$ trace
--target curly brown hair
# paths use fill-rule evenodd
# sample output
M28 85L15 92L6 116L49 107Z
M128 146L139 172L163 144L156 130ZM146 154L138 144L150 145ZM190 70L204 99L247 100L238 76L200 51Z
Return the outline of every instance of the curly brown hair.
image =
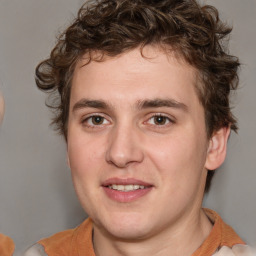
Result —
M96 51L108 56L116 56L126 51L147 45L156 45L170 49L198 70L200 82L197 86L198 97L205 110L205 120L209 139L215 130L216 131L222 127L231 127L235 132L237 128L236 120L231 112L229 101L230 91L236 89L238 84L238 72L239 62L237 58L228 54L226 47L227 38L232 29L220 20L218 12L213 6L206 5L202 6L195 0L99 0L86 2L81 8L75 21L59 37L56 45L52 51L50 57L39 64L36 69L36 82L38 87L45 91L56 92L48 106L54 109L55 113L53 123L60 132L67 140L67 124L69 113L69 104L73 73L77 62L85 53L90 56L88 63L93 59L92 53ZM206 191L210 184L213 172L209 172L207 179Z

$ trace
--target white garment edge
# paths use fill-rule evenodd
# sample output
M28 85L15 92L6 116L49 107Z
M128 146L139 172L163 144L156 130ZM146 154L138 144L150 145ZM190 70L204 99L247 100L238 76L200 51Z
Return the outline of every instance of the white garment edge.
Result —
M238 244L236 245L235 245L231 248L230 248L226 246L221 247L217 252L212 255L215 256L256 256L256 250L251 247L247 245Z
M23 255L24 256L48 256L45 251L43 246L40 244L37 243L35 244L28 249Z

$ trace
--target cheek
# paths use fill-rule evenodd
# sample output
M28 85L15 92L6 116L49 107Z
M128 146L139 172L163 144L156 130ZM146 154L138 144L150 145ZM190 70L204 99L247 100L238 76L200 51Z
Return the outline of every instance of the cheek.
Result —
M104 147L103 142L99 139L89 140L85 135L79 136L81 135L74 135L69 138L68 143L68 155L71 171L72 169L72 175L76 175L81 176L86 175L90 175L90 173L94 173L98 168L96 167L100 165L102 161L102 157L104 157Z
M153 147L147 147L148 149L147 153L151 162L153 163L155 167L161 174L162 178L168 180L172 182L190 182L191 177L195 177L195 181L203 170L206 157L206 149L205 145L201 141L197 141L196 137L190 136L183 132L183 136L171 136L167 137L162 140L154 141L150 143L157 146Z
M101 159L103 154L102 147L97 141L90 141L83 136L75 135L69 137L68 144L68 155L72 178L76 193L83 207L88 214L91 214L92 209L95 202L92 201L92 199L96 200L97 197L95 189L100 183L98 177L100 177L100 173L103 168Z
M202 187L204 183L204 177L203 175L205 156L204 150L194 141L189 141L185 137L181 138L176 137L165 141L159 144L159 147L153 149L148 153L151 162L158 173L159 182L158 184L161 191L161 200L165 202L166 211L174 206L178 209L184 209L184 207L193 203Z
M158 165L162 166L166 166L170 168L174 168L176 164L186 164L189 160L193 158L194 153L195 149L194 145L187 140L183 135L183 137L173 136L166 136L166 137L159 139L154 140L156 141L151 141L150 144L156 146L146 146L148 154L153 161Z

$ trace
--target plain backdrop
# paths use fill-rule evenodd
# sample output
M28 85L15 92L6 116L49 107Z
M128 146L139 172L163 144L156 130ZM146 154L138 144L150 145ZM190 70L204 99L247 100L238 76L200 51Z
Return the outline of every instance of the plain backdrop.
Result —
M16 255L20 255L26 248L42 238L62 230L74 227L82 221L86 215L80 206L73 189L70 172L66 164L66 148L64 140L49 127L51 112L43 105L47 96L36 88L34 80L34 69L40 60L48 56L56 40L56 35L72 21L83 0L0 0L0 88L5 96L6 104L6 113L0 134L0 232L12 237L16 245ZM234 111L239 121L239 134L231 134L227 158L224 164L216 173L210 193L205 197L204 205L218 211L226 222L230 224L249 244L256 245L256 181L256 169L254 164L256 156L256 84L256 0L213 0L207 2L216 6L224 19L234 26L230 44L231 53L239 56L242 64L240 88L236 96L232 100Z

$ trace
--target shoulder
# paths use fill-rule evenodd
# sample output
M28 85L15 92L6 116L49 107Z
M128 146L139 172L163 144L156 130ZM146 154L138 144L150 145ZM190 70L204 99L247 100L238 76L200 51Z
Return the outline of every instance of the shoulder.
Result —
M0 255L4 255L9 256L13 255L15 247L13 240L7 236L6 236L2 234L0 234Z
M217 249L225 246L231 248L235 245L238 244L245 245L245 243L234 230L232 227L225 223L222 219L215 211L208 209L204 209L205 212L210 221L213 223L213 227L211 232L208 238L208 243L213 244L211 243L215 243Z
M61 256L70 255L74 255L70 252L74 252L74 250L77 250L78 244L81 240L80 236L84 236L87 232L90 236L91 239L92 229L92 222L89 218L77 227L73 229L66 230L55 234L49 237L40 240L34 245L28 249L24 255L25 256L42 256L63 255Z
M65 252L69 252L70 243L72 240L72 236L75 230L76 229L72 229L64 231L55 234L47 238L42 239L35 244L31 247L25 252L24 256L48 256L57 254L64 255L65 255Z
M246 245L239 244L235 245L231 248L230 248L226 246L221 247L213 256L256 256L256 250L255 250L251 247L247 245Z

